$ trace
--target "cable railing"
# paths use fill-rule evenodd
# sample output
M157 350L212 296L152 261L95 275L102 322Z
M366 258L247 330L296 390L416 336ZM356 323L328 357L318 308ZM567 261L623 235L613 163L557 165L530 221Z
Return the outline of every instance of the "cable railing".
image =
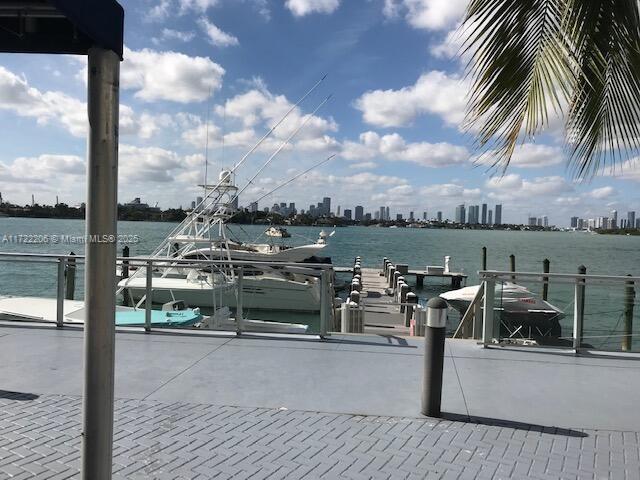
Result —
M152 312L155 299L159 290L168 290L173 298L175 293L169 288L161 288L156 285L158 272L167 269L179 270L183 276L187 272L203 273L207 275L224 274L232 271L234 275L228 275L229 282L222 286L232 290L235 302L235 333L239 335L245 332L251 331L251 321L245 317L247 300L257 303L259 308L260 298L252 298L252 289L249 283L251 274L257 272L272 272L282 275L300 275L306 279L315 279L319 294L319 327L317 332L303 332L316 334L322 337L328 336L334 313L333 304L334 278L332 265L328 264L210 259L194 259L155 257L125 257L117 257L115 268L125 275L123 280L134 271L141 269L145 280L142 289L140 301L133 304L133 310L144 310L144 328L148 333L154 328L152 324ZM84 265L85 257L80 255L44 254L7 252L0 254L0 261L28 265L56 265L55 292L56 309L54 321L58 327L63 327L68 321L65 317L65 300L73 299L75 287L75 272ZM134 289L126 286L124 290L115 281L117 291L128 291ZM264 331L269 334L269 322L262 322L266 327ZM0 296L4 295L0 284ZM223 301L218 306L223 307Z
M640 284L640 276L624 276L606 275L500 271L483 270L478 272L481 285L462 318L455 337L480 339L483 345L508 344L547 346L570 349L575 352L594 350L625 352L640 352L640 308L636 293L636 285ZM541 297L534 292L539 288L543 292ZM549 298L549 289L553 292ZM531 287L531 292L524 287Z

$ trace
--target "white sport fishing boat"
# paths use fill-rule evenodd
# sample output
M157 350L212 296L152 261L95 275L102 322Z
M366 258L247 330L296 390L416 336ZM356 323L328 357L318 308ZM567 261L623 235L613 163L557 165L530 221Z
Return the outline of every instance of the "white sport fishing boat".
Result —
M152 287L153 303L164 303L174 300L183 300L189 305L208 308L235 307L237 302L236 280L238 267L232 263L224 266L203 266L198 269L177 265L174 260L254 261L254 265L243 264L243 307L249 309L313 312L320 309L320 283L312 268L291 268L261 265L257 262L280 262L293 263L309 261L326 246L326 233L322 233L317 243L293 248L264 244L245 244L228 239L226 223L235 211L233 206L238 189L234 184L231 172L223 169L215 186L204 186L207 193L202 205L191 213L174 233L168 236L151 258L166 259L166 262L156 262ZM146 275L141 267L129 278L121 279L119 287L127 290L132 299L136 302L144 298L146 291Z
M516 333L520 335L535 337L560 337L561 329L559 322L564 316L564 312L550 303L539 298L526 288L511 282L496 283L495 292L495 311L507 336ZM480 287L476 285L446 292L440 295L453 308L460 312L461 316L465 313L476 296Z

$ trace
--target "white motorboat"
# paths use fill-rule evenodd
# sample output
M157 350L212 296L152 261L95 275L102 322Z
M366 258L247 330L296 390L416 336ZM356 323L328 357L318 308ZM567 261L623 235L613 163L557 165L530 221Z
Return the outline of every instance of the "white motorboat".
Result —
M561 329L559 322L564 316L564 312L550 303L539 298L523 286L508 282L495 284L495 313L507 335L511 335L515 333L537 337L560 337ZM476 285L446 292L440 295L453 308L464 315L477 294L480 286Z
M269 237L282 238L290 238L291 234L284 228L283 227L279 227L271 226L265 231L265 235Z

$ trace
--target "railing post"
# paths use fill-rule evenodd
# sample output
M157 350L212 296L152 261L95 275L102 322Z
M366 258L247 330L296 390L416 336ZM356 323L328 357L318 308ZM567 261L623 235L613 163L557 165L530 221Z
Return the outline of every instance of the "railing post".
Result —
M56 321L57 327L64 327L64 311L65 289L65 265L66 263L64 258L58 258L57 283L57 298Z
M148 261L146 268L146 281L145 304L145 330L147 333L151 331L152 289L153 273L153 266L151 261Z
M510 271L512 272L516 272L516 259L514 254L511 254L509 258L510 258ZM514 283L516 280L516 279L515 275L513 275L512 274L511 279Z
M484 291L483 314L483 327L482 342L485 347L494 341L494 311L495 289L495 279L490 277L484 279Z
M236 312L236 335L241 336L244 329L243 316L243 268L241 265L238 269L237 278L237 287L238 295L237 293Z
M322 270L320 280L320 337L324 339L327 335L327 323L328 315L327 317L328 310L327 306L328 296L329 298L327 285L328 281L328 276L326 270Z
M65 280L65 299L70 300L74 300L75 292L76 263L76 260L73 258L68 258L67 260ZM71 257L75 255L74 252L70 252Z
M624 322L624 334L621 347L622 351L632 351L633 320L635 293L634 282L631 281L626 282L625 295Z
M574 301L574 313L573 336L573 349L575 353L578 353L580 349L582 340L584 312L585 294L585 278L576 278ZM586 266L580 266L578 270L578 275L586 275Z

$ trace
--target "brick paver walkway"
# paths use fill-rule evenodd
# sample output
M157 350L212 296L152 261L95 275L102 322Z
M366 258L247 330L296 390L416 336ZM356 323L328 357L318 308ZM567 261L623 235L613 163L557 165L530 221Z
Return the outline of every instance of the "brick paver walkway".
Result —
M297 478L402 479L446 478L468 479L477 478L585 478L640 479L639 435L633 432L571 431L521 426L517 428L427 419L358 416L260 408L219 407L186 403L167 404L154 401L117 400L114 454L114 479L124 479ZM31 396L0 391L0 479L64 479L78 477L81 439L81 398L55 395Z

